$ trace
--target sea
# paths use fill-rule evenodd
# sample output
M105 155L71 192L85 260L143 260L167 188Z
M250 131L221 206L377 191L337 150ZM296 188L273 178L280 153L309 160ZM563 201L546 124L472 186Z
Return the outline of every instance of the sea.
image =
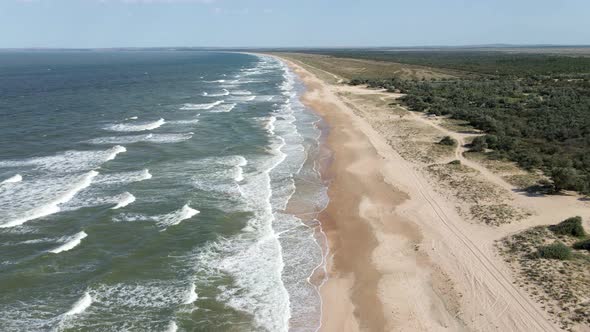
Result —
M0 331L316 331L320 325L321 303L319 292L326 253L325 237L316 216L327 204L326 184L320 175L322 120L299 101L304 87L284 63L270 56L239 53L190 51L48 51L0 51Z

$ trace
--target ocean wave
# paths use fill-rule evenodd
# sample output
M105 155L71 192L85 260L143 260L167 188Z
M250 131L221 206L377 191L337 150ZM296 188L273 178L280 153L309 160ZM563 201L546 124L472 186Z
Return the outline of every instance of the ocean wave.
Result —
M132 132L152 130L160 127L167 122L162 118L158 120L153 122L138 124L116 124L105 127L106 130L114 131L127 132Z
M155 222L157 226L161 227L165 229L168 227L180 224L184 220L191 218L201 212L192 208L186 203L183 207L178 210L166 214L151 216L140 214L122 214L113 218L114 221L119 222L127 222L150 221Z
M253 93L247 90L235 90L230 92L230 94L234 96L239 96L250 95Z
M167 228L168 227L180 224L184 220L188 219L200 213L200 211L193 209L186 203L181 209L170 213L154 217L156 221L158 226Z
M173 124L185 125L192 124L197 124L199 121L199 119L189 119L185 120L181 120L171 121L168 123Z
M177 325L174 321L170 321L170 322L167 328L166 332L176 332L178 330L178 326Z
M257 96L256 100L259 101L268 102L273 100L275 96L271 95L268 95L264 96Z
M223 103L225 101L221 100L212 103L198 104L193 104L187 103L183 105L180 109L181 110L208 110L214 107Z
M237 102L244 101L242 102L252 101L256 99L256 96L252 95L248 96L232 96L229 98L227 98L231 101L235 101Z
M159 143L176 143L184 141L191 139L194 133L190 132L185 133L171 134L149 134L141 135L119 136L105 137L97 138L86 141L86 143L98 145L109 144L132 144L140 142Z
M80 232L72 236L67 237L62 241L66 242L55 248L48 251L49 252L56 254L66 251L68 251L79 245L83 239L87 237L87 233L83 231Z
M106 150L90 151L67 151L51 156L33 158L22 160L4 161L0 161L0 167L32 167L37 170L64 173L74 172L88 170L97 168L106 162L114 159L117 155L126 151L125 147L118 145Z
M132 203L136 200L135 196L134 196L128 192L126 192L120 196L116 205L110 209L119 209L124 207Z
M204 273L210 276L217 276L223 280L228 277L233 280L232 284L220 288L217 299L227 305L237 310L253 314L255 324L261 329L273 331L283 331L287 329L289 316L289 296L281 278L281 273L283 266L281 247L278 234L273 230L273 223L274 219L271 202L272 193L270 173L284 160L285 154L278 154L260 156L248 161L256 167L256 172L248 175L248 180L239 185L249 210L253 214L240 234L234 237L217 241L202 249L195 255L197 274ZM233 165L240 165L240 158L234 158L222 162L233 161ZM280 151L280 145L276 148Z
M17 183L22 181L22 176L19 174L17 174L0 182L0 184Z
M113 285L101 285L90 291L97 306L108 308L125 308L148 309L152 308L157 309L165 308L166 309L181 305L185 302L186 296L186 288L177 287L174 285L165 285L158 281L144 281L141 283L134 284L126 283L121 283Z
M99 173L95 171L91 171L76 179L71 186L63 191L59 192L57 196L53 198L48 202L36 207L33 207L22 213L22 215L3 224L0 224L0 228L4 228L13 227L24 224L25 222L47 216L58 212L61 210L60 205L68 202L78 193L91 185L93 178L97 176ZM19 204L23 204L19 202L14 202Z
M185 300L183 303L184 304L191 304L195 302L198 298L198 294L196 292L196 287L195 283L191 283L191 284L187 292Z
M225 113L230 112L234 109L236 105L235 103L230 103L232 104L223 104L216 107L209 112L213 113Z
M71 316L78 315L84 312L87 308L91 306L93 300L89 292L85 292L83 296L75 303L69 311L64 314L66 316Z
M223 89L223 92L219 93L214 93L210 94L206 92L203 92L203 96L208 97L220 97L229 95L230 93L227 89Z
M101 174L94 179L93 183L97 185L117 185L130 183L144 181L152 178L152 175L149 171L149 169L143 169L145 170L138 171L124 172L108 174Z
M235 174L234 179L236 182L240 182L244 180L243 169L243 167L247 165L247 160L242 156L237 156L238 161L237 162L234 167L235 167Z

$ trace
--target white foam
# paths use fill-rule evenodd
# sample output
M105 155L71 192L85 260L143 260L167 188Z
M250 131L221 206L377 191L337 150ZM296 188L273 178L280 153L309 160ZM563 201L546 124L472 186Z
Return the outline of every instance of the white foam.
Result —
M129 117L124 120L135 120L139 118L136 116L131 116L133 117Z
M22 176L19 174L17 174L9 178L4 180L5 181L0 182L0 184L15 183L21 182L22 180Z
M200 213L200 211L193 209L186 203L180 210L175 211L168 214L157 216L154 218L159 226L163 227L167 227L177 225L183 221L192 217Z
M197 124L199 121L199 119L190 119L186 120L181 120L171 121L168 123L175 124L185 125L188 124Z
M175 332L179 329L178 328L177 324L173 321L172 320L169 324L167 329L166 332Z
M265 128L270 134L274 136L275 134L275 127L276 117L274 116L270 116L265 126Z
M69 316L78 315L82 313L92 304L93 300L91 296L88 292L85 292L83 296L75 303L69 311L64 314L65 316Z
M123 136L105 137L97 138L86 141L87 143L100 145L105 144L131 144L140 142L159 143L176 143L184 141L191 139L194 133L190 132L185 133L171 134L153 134L139 135Z
M124 172L109 174L101 174L93 180L93 184L100 185L114 185L130 183L144 181L152 178L152 175L147 168L140 171Z
M118 154L121 153L125 152L127 151L125 147L118 145L110 149L112 150L110 153L107 157L105 161L109 161L115 159Z
M226 104L220 105L209 112L215 113L218 113L231 112L234 108L237 105L234 103L230 103L232 104Z
M91 171L80 178L78 182L73 184L70 188L49 202L45 204L32 209L26 212L24 216L21 217L0 225L0 228L4 228L17 226L31 220L47 216L56 213L60 211L60 205L70 201L77 193L91 185L92 179L98 175L99 173L95 171Z
M118 202L116 206L115 206L110 209L119 209L124 207L132 203L136 200L135 196L134 196L128 192L125 192L125 193L121 195Z
M149 169L146 169L142 171L142 173L141 180L145 180L150 179L152 178L152 174L149 171Z
M230 93L227 89L223 89L223 92L214 94L210 94L206 92L203 92L203 96L210 97L220 97L229 95Z
M0 161L0 167L33 167L37 170L45 170L53 172L75 172L97 168L107 161L114 159L118 154L126 151L125 147L117 145L108 150L80 151L67 151L51 156L31 158L30 159L11 161Z
M238 162L235 166L235 174L234 179L236 182L240 182L244 180L243 171L243 167L247 165L247 160L242 156L238 156Z
M183 304L186 299L186 289L185 285L176 284L173 282L164 282L160 280L142 280L140 283L130 284L121 283L112 285L100 285L91 291L92 297L97 306L109 308L132 308L135 312L137 309L148 312L151 309L169 309Z
M153 122L138 124L120 124L112 125L105 127L106 130L115 131L128 132L132 132L152 130L160 127L167 122L161 117L159 120Z
M190 287L187 293L186 298L184 302L184 304L191 304L195 302L198 298L198 294L196 292L196 288L195 283L191 283Z
M212 103L198 104L193 104L187 103L179 109L182 110L208 110L214 107L223 103L225 101L221 100L220 100Z
M66 251L68 251L79 245L83 239L87 237L87 233L86 232L82 231L72 236L65 238L65 243L53 249L49 250L49 252L56 254Z
M252 101L256 99L256 96L252 95L248 96L232 96L230 99L233 101L243 101L247 102L248 101Z

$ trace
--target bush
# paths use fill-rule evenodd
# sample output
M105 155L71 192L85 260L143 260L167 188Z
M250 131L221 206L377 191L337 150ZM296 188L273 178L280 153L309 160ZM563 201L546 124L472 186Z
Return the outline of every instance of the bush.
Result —
M461 161L459 160L454 160L452 161L447 164L454 165L461 165Z
M580 238L585 236L586 233L582 225L582 219L579 215L575 217L572 217L567 219L556 225L549 226L549 230L550 230L556 234L572 236Z
M572 257L572 250L563 243L558 241L546 246L542 246L538 248L537 255L538 258L566 260Z
M439 140L439 144L449 146L455 146L457 143L457 141L451 137L450 136L446 136L442 138L440 142Z
M580 178L577 172L574 168L568 167L557 167L550 170L550 176L553 182L555 192L558 192L562 190L580 190Z
M590 251L590 239L586 239L588 240L585 240L574 243L573 248L576 249L581 250L585 250Z
M470 149L470 151L477 152L481 152L485 151L488 147L486 140L487 139L483 136L479 136L475 137L471 144Z

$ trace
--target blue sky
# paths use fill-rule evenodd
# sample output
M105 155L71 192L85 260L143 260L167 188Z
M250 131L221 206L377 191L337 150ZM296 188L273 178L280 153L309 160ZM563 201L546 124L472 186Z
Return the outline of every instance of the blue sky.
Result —
M0 0L0 48L19 47L91 47L216 46L285 47L323 46L328 47L351 46L467 45L497 43L528 44L590 44L590 0L409 0L331 0Z

